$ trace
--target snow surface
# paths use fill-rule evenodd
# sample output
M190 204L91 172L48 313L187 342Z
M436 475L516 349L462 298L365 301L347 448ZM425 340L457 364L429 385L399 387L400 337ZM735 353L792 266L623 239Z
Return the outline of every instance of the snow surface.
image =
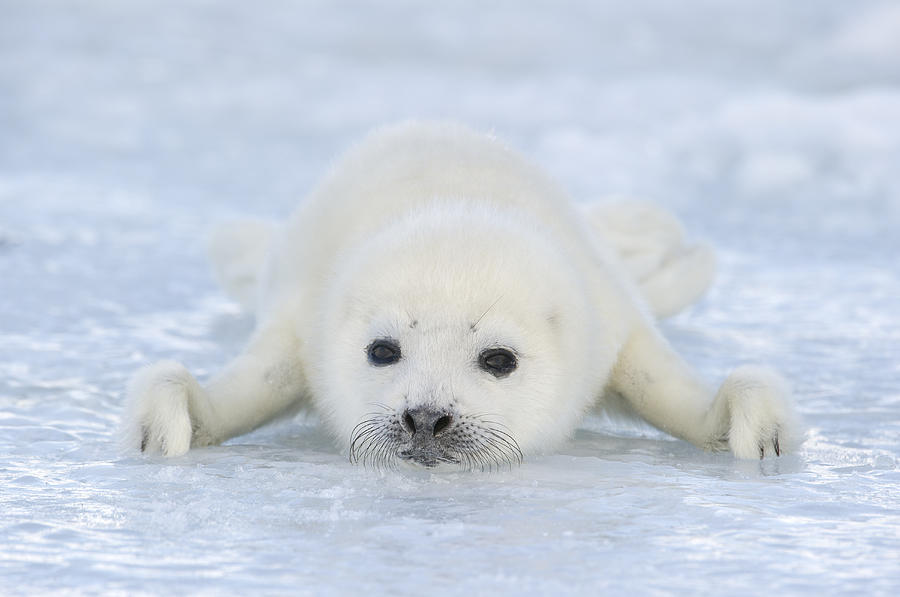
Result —
M0 594L70 593L375 595L472 594L896 595L900 589L900 20L897 2L821 0L381 3L364 6L346 2L76 1L0 0ZM744 361L775 364L791 379L810 432L800 454L757 463L708 454L658 433L591 419L561 451L496 474L367 471L350 465L311 418L285 422L170 462L118 452L115 438L124 384L138 365L165 357L183 361L202 379L238 351L253 323L217 291L195 233L234 215L285 216L341 149L372 126L410 117L450 118L494 131L551 171L581 201L619 195L658 201L684 218L690 231L720 249L721 274L705 301L663 326L671 341L713 382Z

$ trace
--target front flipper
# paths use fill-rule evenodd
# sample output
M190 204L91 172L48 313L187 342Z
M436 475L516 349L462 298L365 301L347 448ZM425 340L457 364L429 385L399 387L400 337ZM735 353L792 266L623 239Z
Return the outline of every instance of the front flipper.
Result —
M145 452L162 454L168 457L182 455L191 447L211 445L250 431L281 415L294 411L306 399L306 384L298 353L298 342L292 332L293 325L282 323L261 328L254 336L244 352L232 361L203 388L183 366L173 361L163 361L140 370L130 383L123 425L124 440L129 448L139 448Z
M637 414L660 429L710 451L729 449L739 458L749 459L782 454L794 448L802 440L798 423L785 382L778 374L762 368L742 367L732 372L715 394L705 385L672 349L660 334L648 326L642 326L627 342L612 373L610 389L622 397Z
M140 370L131 380L128 392L128 400L123 428L124 440L129 447L140 447L142 452L159 453L169 457L183 455L194 444L195 426L199 428L202 417L198 411L207 403L208 399L199 384L183 365L173 361L161 361Z
M740 458L748 459L776 455L794 449L799 442L798 426L786 382L775 372L764 368L745 366L732 371L719 389L708 416L714 429L725 430L725 439L732 452Z

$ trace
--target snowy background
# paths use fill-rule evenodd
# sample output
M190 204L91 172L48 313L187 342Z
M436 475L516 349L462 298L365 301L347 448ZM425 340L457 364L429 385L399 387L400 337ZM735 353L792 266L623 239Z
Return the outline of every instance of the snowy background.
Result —
M470 594L896 595L900 587L900 96L900 3L820 0L391 3L365 6L344 2L80 1L0 0L0 594L66 593L391 595ZM680 215L693 235L716 245L721 257L717 284L701 304L663 325L668 338L714 383L740 362L770 363L790 377L810 435L800 454L756 463L707 454L649 429L626 429L591 419L559 453L532 459L516 470L492 474L376 473L351 466L310 418L285 422L172 462L119 453L114 439L127 378L139 365L161 358L178 358L202 379L238 351L253 323L215 288L197 234L216 221L238 215L285 216L341 150L372 126L411 117L440 117L492 130L546 168L581 202L617 195L660 202Z

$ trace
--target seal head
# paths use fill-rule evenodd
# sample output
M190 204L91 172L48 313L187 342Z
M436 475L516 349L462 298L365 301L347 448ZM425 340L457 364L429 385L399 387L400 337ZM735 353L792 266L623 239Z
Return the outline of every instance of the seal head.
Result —
M526 452L538 451L565 438L594 398L599 376L607 375L591 341L593 329L589 295L560 248L545 241L537 225L465 203L413 215L374 238L342 262L319 311L324 314L313 342L317 357L310 378L319 407L336 436L348 442L351 461L387 467L404 460L430 467L444 462L471 469L486 469L518 463Z

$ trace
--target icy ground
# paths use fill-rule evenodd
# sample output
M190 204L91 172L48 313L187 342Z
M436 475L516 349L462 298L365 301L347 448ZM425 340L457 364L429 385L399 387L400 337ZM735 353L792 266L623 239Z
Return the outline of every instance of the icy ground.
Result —
M896 595L900 589L900 66L900 5L890 2L808 0L410 3L363 7L344 2L72 1L0 0L0 594L66 593L391 595L466 594ZM117 452L115 437L126 379L142 363L168 357L183 361L202 379L237 351L253 324L215 289L198 235L217 219L244 214L284 216L340 150L373 125L410 117L443 117L491 129L550 170L581 201L621 194L661 202L683 217L692 233L720 249L720 277L705 301L663 326L673 343L714 383L739 362L770 362L791 378L810 435L799 455L747 463L703 452L655 432L591 420L562 451L496 474L379 473L352 467L311 419L286 422L170 462Z

